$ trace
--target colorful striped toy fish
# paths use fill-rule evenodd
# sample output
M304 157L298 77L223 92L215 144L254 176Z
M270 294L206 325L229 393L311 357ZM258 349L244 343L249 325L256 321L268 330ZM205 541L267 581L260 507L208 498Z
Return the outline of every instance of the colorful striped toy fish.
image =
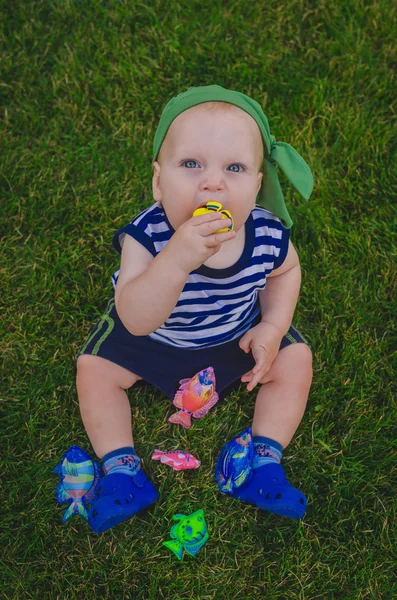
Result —
M179 424L186 429L190 428L192 424L191 417L198 419L204 417L213 406L218 402L219 396L215 390L216 382L214 370L211 366L199 372L190 379L184 379L180 381L180 387L176 393L174 398L173 403L179 410L171 416L168 420L173 423Z
M101 477L101 469L99 464L91 459L88 454L77 446L72 446L65 454L60 463L55 467L54 472L60 475L60 482L57 487L56 496L58 503L70 503L63 515L62 521L65 522L73 516L77 514L88 520L88 515L86 502L91 503L96 497L97 487Z

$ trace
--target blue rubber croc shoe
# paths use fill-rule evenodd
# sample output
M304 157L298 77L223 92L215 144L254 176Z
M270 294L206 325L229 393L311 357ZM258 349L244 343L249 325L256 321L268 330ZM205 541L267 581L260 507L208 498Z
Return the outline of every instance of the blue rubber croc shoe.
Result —
M282 466L276 463L269 463L253 470L251 479L240 487L234 488L230 495L243 501L278 515L298 519L302 518L306 510L306 498L302 492L290 484L286 478Z
M155 487L147 477L144 472L140 469L134 477L126 474L120 473L109 474L101 480L98 494L99 498L93 502L88 514L88 522L95 533L100 534L127 519L155 502L158 498L158 493Z

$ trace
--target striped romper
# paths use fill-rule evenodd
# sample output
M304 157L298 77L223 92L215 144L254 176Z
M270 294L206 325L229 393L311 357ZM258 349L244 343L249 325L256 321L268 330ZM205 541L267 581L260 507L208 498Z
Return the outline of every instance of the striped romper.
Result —
M191 377L200 370L212 366L215 371L217 393L224 396L239 383L242 375L253 368L255 362L251 353L247 354L239 348L239 341L246 331L261 321L258 292L265 288L267 275L282 265L287 254L289 239L289 229L284 228L279 219L267 210L257 206L251 212L245 224L245 245L242 255L234 265L223 269L214 269L203 265L190 273L177 303L169 318L156 330L147 336L133 336L122 324L117 314L113 294L104 313L90 333L78 355L85 354L96 355L111 361L129 370L159 389L172 400L181 379ZM113 246L120 254L125 235L131 235L155 257L165 246L175 232L161 205L156 202L113 235ZM292 343L308 343L295 327L291 326L281 342L280 350ZM113 287L117 286L118 270L112 276Z

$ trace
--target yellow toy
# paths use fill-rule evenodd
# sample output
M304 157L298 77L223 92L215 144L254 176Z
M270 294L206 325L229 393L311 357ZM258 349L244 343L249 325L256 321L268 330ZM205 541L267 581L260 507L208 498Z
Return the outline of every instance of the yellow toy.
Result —
M199 208L194 211L193 216L197 216L211 212L222 212L222 219L227 219L227 218L231 219L231 224L228 228L219 229L216 233L222 232L226 232L234 229L234 222L233 218L231 214L228 210L222 208L222 204L218 202L214 201L209 201L203 206Z

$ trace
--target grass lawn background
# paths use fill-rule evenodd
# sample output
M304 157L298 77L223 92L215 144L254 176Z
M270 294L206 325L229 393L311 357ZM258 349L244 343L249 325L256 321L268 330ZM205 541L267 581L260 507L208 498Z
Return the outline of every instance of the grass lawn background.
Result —
M396 287L396 4L384 0L252 2L237 1L18 1L1 3L0 168L2 394L1 398L1 461L0 598L10 599L229 599L394 599L397 591L392 575L396 559L392 547L395 499ZM160 501L147 511L99 537L80 518L61 524L63 509L54 501L58 477L51 472L67 448L75 443L92 452L79 415L73 359L112 293L110 277L119 262L110 242L114 231L151 203L151 151L154 132L163 107L170 97L192 86L215 83L247 93L263 105L275 138L291 143L311 165L315 180L314 194L307 204L285 183L286 202L294 221L291 237L300 257L303 275L302 290L294 321L310 341L314 355L314 379L306 414L294 440L285 452L284 466L291 481L308 495L309 508L302 523L274 516L219 494L213 479L214 462L223 443L252 422L255 392L247 393L244 387L186 432L166 421L174 409L163 394L150 387L130 390L136 445L145 469L160 491ZM194 560L186 555L181 563L161 543L169 538L172 514L204 509L211 537ZM198 472L177 473L150 459L154 447L187 449L203 461Z

